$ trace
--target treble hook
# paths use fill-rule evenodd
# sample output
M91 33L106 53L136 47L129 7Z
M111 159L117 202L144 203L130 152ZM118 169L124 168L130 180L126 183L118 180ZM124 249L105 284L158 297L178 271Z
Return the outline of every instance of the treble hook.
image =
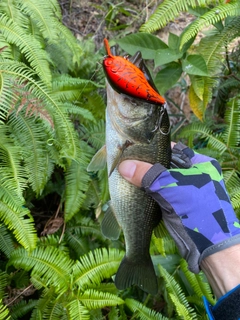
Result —
M163 130L161 129L163 117L167 111L166 106L166 102L161 108L159 111L159 117L156 125L152 132L156 132L159 128L160 133L164 135L168 135L170 133L171 127L170 125L167 132L163 132Z

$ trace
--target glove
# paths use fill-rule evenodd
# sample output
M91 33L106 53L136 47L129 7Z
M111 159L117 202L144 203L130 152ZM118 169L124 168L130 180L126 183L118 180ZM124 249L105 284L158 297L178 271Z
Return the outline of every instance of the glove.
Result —
M175 164L180 163L182 167L189 167L188 169L182 168L167 169L160 164L155 164L144 176L142 182L142 188L160 205L162 212L162 218L170 234L175 241L181 255L187 260L188 264L189 270L197 274L200 270L199 267L201 260L210 255L239 243L240 243L240 226L239 221L236 217L224 184L221 167L215 159L199 154L195 153L190 149L179 142L173 149L173 156Z

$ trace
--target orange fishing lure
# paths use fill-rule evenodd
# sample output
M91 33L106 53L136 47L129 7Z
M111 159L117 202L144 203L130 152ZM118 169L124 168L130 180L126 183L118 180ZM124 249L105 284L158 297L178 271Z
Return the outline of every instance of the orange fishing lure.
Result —
M166 100L152 87L143 71L130 61L129 61L127 57L115 56L111 53L110 47L107 39L104 39L104 43L107 54L103 61L103 66L106 76L108 80L111 85L117 92L126 94L135 98L144 100L150 103L161 105L165 104Z

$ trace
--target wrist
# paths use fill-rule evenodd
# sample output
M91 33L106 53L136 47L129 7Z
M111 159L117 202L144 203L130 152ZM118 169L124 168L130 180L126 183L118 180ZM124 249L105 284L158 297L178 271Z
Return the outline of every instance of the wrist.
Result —
M208 256L202 260L200 265L208 280L217 298L219 298L240 284L240 267L239 269L240 261L240 243L233 246Z

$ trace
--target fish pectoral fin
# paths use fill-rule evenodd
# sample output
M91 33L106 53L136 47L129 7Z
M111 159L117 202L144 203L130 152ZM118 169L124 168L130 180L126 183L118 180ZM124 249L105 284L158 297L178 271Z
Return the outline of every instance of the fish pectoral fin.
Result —
M101 230L103 235L109 239L113 240L117 240L119 237L121 232L121 228L117 220L110 202L109 201L109 206L107 210L104 215L101 225Z
M119 163L122 157L125 150L130 146L134 144L134 143L128 140L127 139L124 143L124 144L118 146L118 150L116 154L115 158L110 169L109 173L109 177L110 177L112 173Z
M106 145L105 145L100 149L98 151L93 157L87 168L87 170L88 172L93 171L98 171L104 169L104 168L106 165Z

